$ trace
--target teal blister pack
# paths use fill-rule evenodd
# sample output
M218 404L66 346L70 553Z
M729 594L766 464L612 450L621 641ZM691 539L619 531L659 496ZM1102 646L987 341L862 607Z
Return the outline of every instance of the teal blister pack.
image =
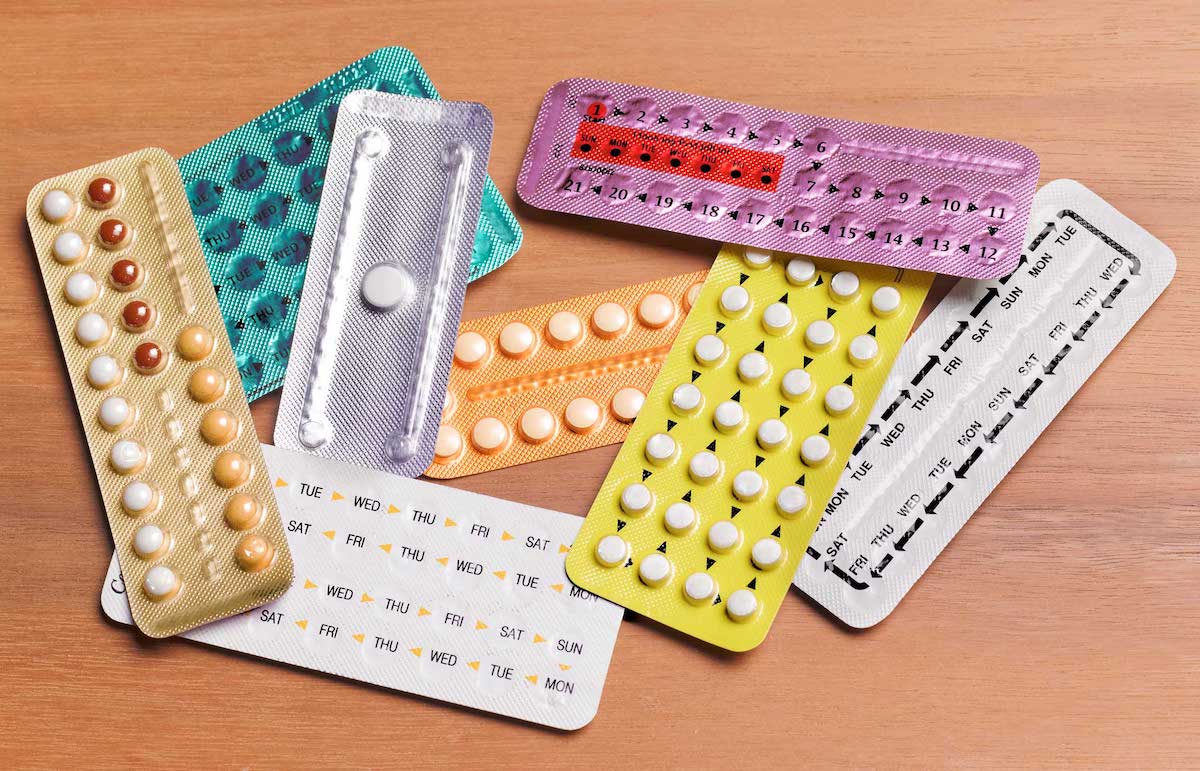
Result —
M252 401L282 386L292 344L293 332L338 109L344 95L361 88L437 100L440 96L413 53L400 47L378 49L251 121L179 159L179 166L247 397ZM504 264L521 246L522 232L514 215L489 177L485 184L468 279L476 280Z

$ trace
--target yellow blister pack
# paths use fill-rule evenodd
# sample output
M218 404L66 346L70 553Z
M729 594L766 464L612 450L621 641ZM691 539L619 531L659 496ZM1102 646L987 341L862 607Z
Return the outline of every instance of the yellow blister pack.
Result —
M861 263L779 254L727 245L723 247L592 507L567 559L568 574L578 586L669 626L723 648L742 652L763 641L811 536L932 281L933 274Z

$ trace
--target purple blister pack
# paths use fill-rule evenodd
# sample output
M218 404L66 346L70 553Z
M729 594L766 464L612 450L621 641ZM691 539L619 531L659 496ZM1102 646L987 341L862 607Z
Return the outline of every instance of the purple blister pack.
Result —
M985 279L1010 274L1019 258L1040 165L1033 151L1012 142L910 129L759 108L717 99L580 77L561 81L550 89L542 102L518 180L518 194L526 203L539 208L634 224L748 246Z

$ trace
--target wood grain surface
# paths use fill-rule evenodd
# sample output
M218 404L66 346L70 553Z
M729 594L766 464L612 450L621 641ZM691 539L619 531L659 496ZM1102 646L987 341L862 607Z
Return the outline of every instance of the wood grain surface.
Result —
M5 3L5 55L0 307L0 430L5 454L0 477L0 756L6 766L304 767L313 766L593 767L1200 767L1200 304L1200 151L1200 6L1193 2L757 2L340 4L308 2L196 2ZM103 619L97 599L112 548L23 218L24 195L38 180L153 144L182 156L375 48L402 44L415 52L445 97L485 102L497 119L490 171L525 226L525 246L512 262L469 288L466 316L483 315L706 267L717 251L711 242L516 207L514 180L542 94L558 78L589 75L825 115L1010 139L1040 153L1043 180L1076 177L1173 248L1180 262L1174 282L971 520L891 617L868 632L851 632L797 593L788 598L765 645L745 655L724 655L633 617L621 629L599 714L590 726L569 735L179 641L153 642ZM612 447L457 481L455 486L573 513L585 513L617 449ZM261 438L270 441L277 399L252 406Z

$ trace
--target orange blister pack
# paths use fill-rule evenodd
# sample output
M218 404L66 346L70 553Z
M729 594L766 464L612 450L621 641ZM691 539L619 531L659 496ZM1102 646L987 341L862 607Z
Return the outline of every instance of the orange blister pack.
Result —
M463 322L460 326L434 459L424 475L435 478L455 478L623 442L708 272L700 271Z

